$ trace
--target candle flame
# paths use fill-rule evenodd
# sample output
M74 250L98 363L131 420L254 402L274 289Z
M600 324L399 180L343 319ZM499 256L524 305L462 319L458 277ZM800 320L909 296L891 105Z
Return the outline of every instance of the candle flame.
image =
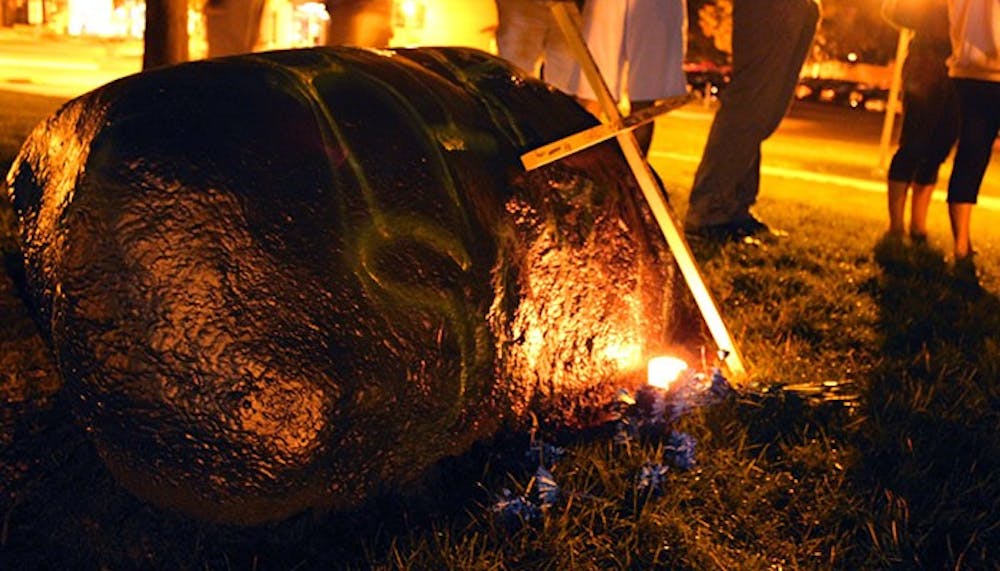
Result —
M662 389L668 389L673 382L677 380L681 373L688 368L687 363L681 359L675 357L665 356L651 358L648 364L648 384L654 387Z

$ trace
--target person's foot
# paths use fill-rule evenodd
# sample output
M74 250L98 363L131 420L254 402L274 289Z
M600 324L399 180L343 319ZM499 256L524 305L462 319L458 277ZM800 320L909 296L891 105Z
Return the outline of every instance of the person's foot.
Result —
M777 236L783 234L778 231L774 231L770 226L753 216L744 219L723 223L684 228L686 235L691 238L718 242L739 241L761 235L770 235Z
M909 235L911 244L919 247L926 246L928 242L928 235L924 232L916 232L911 230Z
M907 265L908 258L902 233L890 231L882 235L876 243L874 249L875 260L881 265L888 269L901 269Z
M956 258L953 265L953 275L956 287L960 293L975 295L981 293L981 287L976 266L973 257L975 252L971 250L969 255Z

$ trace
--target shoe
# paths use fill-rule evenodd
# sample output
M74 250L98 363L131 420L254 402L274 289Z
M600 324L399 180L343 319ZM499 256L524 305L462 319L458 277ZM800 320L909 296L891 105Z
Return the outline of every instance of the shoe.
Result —
M976 252L970 252L970 254L963 257L955 259L953 269L954 284L959 293L975 296L981 293L982 289L973 257Z
M685 228L685 234L692 238L719 242L738 241L764 234L777 236L782 234L773 230L765 223L755 217L751 216L749 218L724 223Z
M746 236L754 236L764 234L769 234L776 235L777 233L768 225L752 215L748 218L740 221L736 223L740 233L744 234Z
M916 233L911 231L909 236L911 244L918 247L922 247L927 245L928 241L928 237L926 233Z
M898 233L886 232L879 239L876 243L874 249L874 256L877 263L887 270L897 271L908 268L908 253L902 235Z

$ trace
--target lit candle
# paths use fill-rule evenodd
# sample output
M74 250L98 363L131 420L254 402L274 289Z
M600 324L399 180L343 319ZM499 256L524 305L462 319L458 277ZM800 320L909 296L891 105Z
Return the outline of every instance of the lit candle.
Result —
M680 359L675 357L665 356L659 356L651 359L648 364L647 373L647 381L650 386L666 391L679 378L680 374L688 368L687 363Z
M666 395L671 386L689 366L685 362L677 357L659 356L650 360L647 367L647 387L641 392L650 398L650 417L653 421L658 423L665 419L667 401Z

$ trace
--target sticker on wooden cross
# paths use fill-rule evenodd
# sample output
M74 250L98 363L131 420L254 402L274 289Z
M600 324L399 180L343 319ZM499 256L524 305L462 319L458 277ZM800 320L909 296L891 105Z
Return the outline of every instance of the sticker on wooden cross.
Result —
M632 132L636 127L653 120L658 116L685 103L686 97L671 98L637 113L623 118L580 32L581 15L574 1L557 0L549 3L552 14L572 53L597 97L607 122L525 153L520 157L526 170L534 169L609 139L615 138L676 260L687 285L719 350L726 353L724 363L732 375L739 377L745 375L745 369L740 355L711 294L708 290L687 244L675 221L665 197Z

